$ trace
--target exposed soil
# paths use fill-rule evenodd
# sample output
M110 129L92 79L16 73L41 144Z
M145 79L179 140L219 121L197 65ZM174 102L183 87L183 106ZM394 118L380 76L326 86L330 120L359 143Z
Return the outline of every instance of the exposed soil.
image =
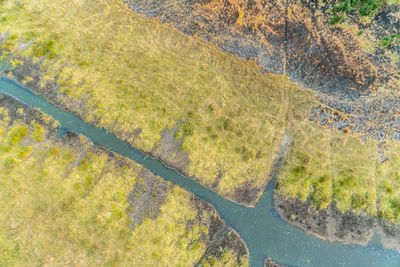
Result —
M393 249L394 249L400 252L400 237L399 239L400 233L400 225L394 225L390 223L386 222L388 221L378 219L377 221L377 225L378 233L380 237L382 245L386 248Z
M263 186L255 187L253 183L250 181L246 181L245 183L239 184L241 185L235 187L234 191L229 195L231 200L232 199L233 199L239 203L241 203L249 206L254 205L260 196L261 192L263 192L264 188Z
M167 164L167 165L172 166L178 170L182 173L187 174L190 163L189 156L187 152L182 152L182 146L185 136L177 140L176 135L179 130L179 126L177 125L170 129L165 129L160 133L161 137L160 143L155 147L151 153L154 156L158 158Z
M347 213L343 213L336 209L335 205L333 203L327 208L318 212L312 208L308 202L304 203L297 199L286 199L275 193L274 198L274 204L278 212L284 219L308 232L325 239L332 240L338 240L344 243L351 243L353 242L365 245L372 236L373 232L374 221L374 217L363 217L349 212Z
M400 251L400 226L391 224L377 217L371 216L359 215L348 211L343 213L337 209L334 203L324 210L317 211L311 207L310 203L304 203L297 199L288 199L283 197L278 194L274 194L274 204L277 210L283 219L297 226L305 231L318 237L324 239L331 241L339 241L346 244L354 244L367 245L372 239L375 233L378 235L382 245L387 248L391 248Z
M132 209L128 209L128 216L132 222L132 226L139 224L146 218L155 219L159 215L160 211L160 207L164 202L167 195L169 189L174 186L161 178L155 176L150 172L146 169L142 168L139 173L137 181L136 181L132 191L128 194L128 200L129 204Z

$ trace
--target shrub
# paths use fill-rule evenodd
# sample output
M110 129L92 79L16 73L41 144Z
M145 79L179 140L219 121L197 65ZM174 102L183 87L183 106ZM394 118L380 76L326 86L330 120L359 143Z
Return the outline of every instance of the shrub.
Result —
M381 44L383 47L387 47L392 44L398 41L399 37L399 35L397 34L392 34L394 35L389 35L382 38L381 40Z
M49 41L43 44L38 44L35 50L34 51L34 55L39 58L44 56L47 55L50 59L55 57L54 46L54 41L52 40Z
M331 25L334 25L340 23L344 18L344 16L340 16L342 15L338 16L335 16L331 17L330 22Z
M234 121L230 118L225 118L224 121L223 128L226 130L230 131L234 131L236 128Z
M311 200L312 205L318 209L326 208L330 201L328 200L330 199L328 194L320 189L316 189L312 195Z
M29 134L29 130L27 127L23 126L15 126L11 128L11 129L8 136L8 143L12 145L16 145L25 137Z
M246 162L248 162L253 159L254 159L256 155L254 151L250 149L246 146L244 146L241 151L242 155L242 160Z
M352 201L351 199L352 205L353 207L357 209L365 209L367 205L367 200L365 196L366 195L356 194L352 196Z
M391 207L394 214L396 217L400 212L400 199L395 198L397 199L392 199L391 202Z
M32 134L31 133L31 138L37 142L39 142L43 141L44 137L44 131L43 127L35 122L32 122L32 126L34 127L34 130Z

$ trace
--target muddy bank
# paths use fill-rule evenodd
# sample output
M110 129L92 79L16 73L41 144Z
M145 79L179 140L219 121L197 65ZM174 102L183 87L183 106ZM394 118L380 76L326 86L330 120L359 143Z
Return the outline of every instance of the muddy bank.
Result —
M155 176L150 172L146 169L142 168L139 172L137 180L132 190L128 196L128 200L129 204L132 209L127 211L129 219L132 221L131 226L133 227L140 224L145 218L156 219L160 212L160 208L162 204L164 204L168 191L173 188L173 185L167 182L161 178Z
M400 225L394 225L377 217L371 216L360 215L350 212L350 211L343 213L337 209L334 203L330 204L326 209L317 211L311 207L310 203L304 203L297 199L288 199L283 197L278 194L274 194L274 204L276 209L283 219L296 226L308 233L323 239L331 241L338 241L347 244L355 244L366 245L377 236L381 243L386 248L395 249L400 252Z
M265 262L264 267L283 267L283 265L280 265L272 260L271 258L267 258L267 260Z
M242 266L244 260L249 259L249 253L246 244L241 238L220 216L211 205L196 197L192 197L192 204L197 212L197 216L195 220L200 225L204 225L209 229L208 234L201 237L207 248L204 254L195 266L202 266L215 263L221 261L224 252L228 250L232 252L232 258L230 262L234 261L238 266ZM192 222L188 222L187 227L188 228L192 227Z

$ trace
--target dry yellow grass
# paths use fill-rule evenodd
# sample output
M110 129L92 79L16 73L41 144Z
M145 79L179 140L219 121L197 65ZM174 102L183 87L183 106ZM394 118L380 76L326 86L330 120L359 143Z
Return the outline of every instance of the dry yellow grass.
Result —
M155 21L146 19L130 12L118 1L111 0L103 1L39 0L15 2L10 0L2 2L0 32L11 32L8 40L3 43L3 58L13 59L14 67L20 64L14 53L31 58L36 62L45 57L42 65L46 70L42 82L53 80L58 74L60 87L59 101L67 105L88 121L113 131L122 138L143 150L150 151L160 140L160 131L181 122L178 137L185 136L183 150L188 152L190 160L189 174L197 177L201 183L211 186L219 170L225 172L218 189L219 193L231 197L234 189L248 182L254 187L266 184L285 127L293 129L295 142L279 180L281 184L278 192L289 197L297 197L305 201L310 198L315 208L324 208L334 200L342 211L350 209L359 213L378 214L393 221L400 221L398 208L399 198L392 188L397 186L397 146L393 145L389 153L392 160L382 165L376 164L376 144L370 140L366 145L355 137L334 131L320 128L304 120L314 101L311 93L303 91L283 77L260 74L254 62L246 62L222 53L214 46L166 27ZM33 43L28 50L17 50L19 40ZM138 139L134 139L132 133L139 127L142 131ZM83 99L85 104L79 106L75 104Z
M116 0L99 1L43 0L28 1L4 1L1 6L1 20L0 32L11 32L8 41L3 44L4 56L15 53L32 58L37 62L43 57L47 58L42 64L46 70L42 80L43 85L47 80L54 80L57 75L60 86L59 100L88 121L111 130L137 147L145 151L150 151L160 142L160 131L182 122L178 136L186 136L183 145L183 150L189 153L191 163L188 172L206 185L212 185L219 171L224 172L218 191L226 196L248 181L252 187L261 187L266 184L271 167L281 139L288 109L289 94L296 94L301 91L285 78L270 74L262 75L254 62L246 62L222 53L215 46L166 27L155 21L145 19L132 13ZM16 52L18 39L33 43L28 50ZM135 139L133 133L137 129L142 129L139 137ZM22 63L14 58L13 63L17 66ZM83 98L84 105L76 105Z

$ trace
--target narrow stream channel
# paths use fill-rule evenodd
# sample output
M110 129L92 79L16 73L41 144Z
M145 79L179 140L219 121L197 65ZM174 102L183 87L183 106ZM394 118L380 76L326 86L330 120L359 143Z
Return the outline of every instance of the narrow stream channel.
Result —
M290 225L281 219L274 209L273 204L273 184L269 183L258 204L253 208L243 206L232 202L223 198L211 190L201 185L176 171L165 166L158 160L149 157L139 151L106 130L89 125L73 114L64 112L48 102L40 96L36 95L28 89L11 80L4 78L0 78L0 92L8 95L29 106L37 108L58 120L63 128L86 136L96 144L105 147L142 165L155 174L181 187L214 206L221 216L231 227L237 231L247 244L250 254L250 265L256 267L262 266L267 256L279 263L288 266L334 267L339 266L370 267L400 267L400 254L392 250L387 250L379 246L344 245L340 243L327 242L309 235L303 231Z

